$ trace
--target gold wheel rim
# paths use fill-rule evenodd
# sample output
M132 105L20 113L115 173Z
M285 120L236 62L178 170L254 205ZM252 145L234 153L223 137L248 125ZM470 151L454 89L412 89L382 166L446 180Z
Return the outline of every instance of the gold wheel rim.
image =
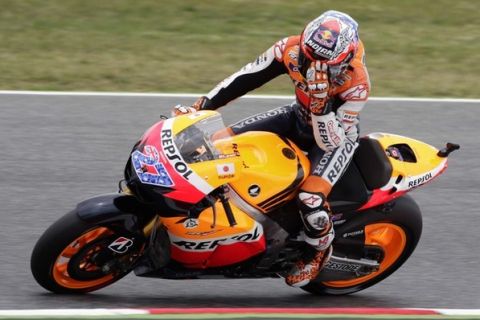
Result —
M381 263L380 262L379 270L365 276L353 279L323 282L323 284L329 287L340 288L350 287L362 284L378 276L383 273L393 265L399 258L404 251L406 246L407 238L404 230L399 226L389 223L377 223L375 224L367 225L365 228L365 244L368 245L381 247L384 251L385 256Z
M97 279L83 281L74 279L69 275L67 270L70 259L89 243L100 237L111 235L112 231L104 227L98 227L80 236L68 245L58 256L53 267L53 279L61 286L72 289L85 289L101 285L113 279L113 274L108 274ZM93 270L93 266L84 265L84 270Z

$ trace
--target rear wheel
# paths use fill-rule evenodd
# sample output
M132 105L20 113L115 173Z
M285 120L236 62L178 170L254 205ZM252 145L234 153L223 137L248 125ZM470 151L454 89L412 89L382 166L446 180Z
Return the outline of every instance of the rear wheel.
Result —
M379 266L378 270L366 275L360 275L352 279L329 281L322 281L316 280L301 288L315 294L340 295L353 293L367 288L383 280L397 270L410 256L413 252L421 236L422 222L420 211L414 202L408 203L404 200L399 206L397 212L392 212L388 219L383 215L381 219L376 218L377 213L371 214L372 218L364 226L364 244L366 248L374 248L378 252L383 252L382 256L379 262ZM404 209L411 209L411 211L401 212L402 205Z
M143 241L132 236L125 236L125 232L115 225L92 225L80 220L75 212L70 212L49 227L38 241L32 253L31 262L31 270L37 282L47 290L57 293L84 293L100 289L118 280L130 272L135 262L139 258L143 248Z

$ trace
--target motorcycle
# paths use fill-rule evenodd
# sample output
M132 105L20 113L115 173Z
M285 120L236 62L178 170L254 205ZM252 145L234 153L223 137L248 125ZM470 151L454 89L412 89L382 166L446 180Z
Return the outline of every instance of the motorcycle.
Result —
M306 155L290 140L269 132L248 132L237 135L229 135L220 114L214 111L200 111L195 113L161 120L150 127L132 149L125 168L125 179L119 182L119 192L97 196L82 202L48 228L35 245L31 258L31 269L35 279L43 288L56 293L85 293L100 289L120 279L133 270L137 276L168 279L251 278L278 278L283 276L301 256L306 245L303 240L302 222L295 203L296 193L310 171L310 164ZM335 232L332 257L315 280L301 288L313 294L343 295L363 290L388 277L406 261L415 249L422 233L422 216L418 205L407 193L433 180L447 169L447 156L460 146L449 143L441 150L418 140L387 133L371 133L361 138L351 163L329 195Z

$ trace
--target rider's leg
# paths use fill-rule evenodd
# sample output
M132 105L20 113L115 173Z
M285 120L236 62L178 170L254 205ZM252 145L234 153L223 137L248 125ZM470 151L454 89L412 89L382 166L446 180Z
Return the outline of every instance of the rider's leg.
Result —
M327 198L334 184L338 181L345 171L350 163L358 143L347 139L344 144L331 152L325 152L316 146L312 148L309 153L309 157L312 165L311 174L306 180L302 186L297 198L298 207L304 226L305 242L309 244L309 248L302 259L300 259L285 278L287 284L294 286L304 286L317 277L322 268L329 260L332 250L332 242L334 238L333 224L331 220L331 213Z
M297 201L299 210L304 226L304 240L309 246L303 255L303 258L299 260L285 278L287 284L294 286L303 286L307 284L315 278L329 259L332 251L331 246L334 236L333 225L331 219L331 212L327 200L327 196L330 191L331 187L323 178L312 175L308 177L298 194Z

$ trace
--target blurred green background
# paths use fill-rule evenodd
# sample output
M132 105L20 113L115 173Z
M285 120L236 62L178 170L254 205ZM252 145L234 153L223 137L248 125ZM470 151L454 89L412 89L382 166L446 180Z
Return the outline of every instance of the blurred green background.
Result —
M360 35L366 46L367 62L373 86L372 96L456 97L480 98L479 82L480 66L480 0L362 0L340 1L244 0L184 0L170 1L156 0L0 0L0 90L118 91L139 92L182 92L205 93L221 80L252 60L276 41L288 35L299 34L307 23L325 10L334 9L346 12L360 23ZM266 94L293 94L293 87L287 77L283 76L253 93Z

